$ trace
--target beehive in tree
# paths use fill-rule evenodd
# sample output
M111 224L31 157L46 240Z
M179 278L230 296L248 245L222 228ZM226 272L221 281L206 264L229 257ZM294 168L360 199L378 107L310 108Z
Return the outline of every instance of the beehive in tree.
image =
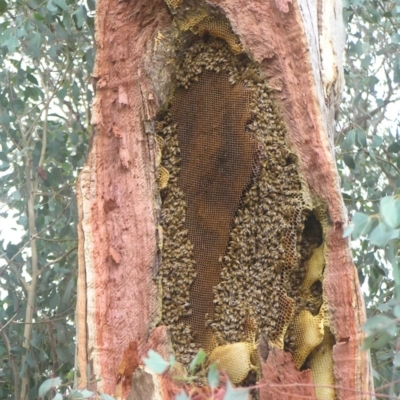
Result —
M96 99L93 108L94 135L88 160L78 182L80 218L80 255L78 309L78 360L83 383L96 377L98 389L125 398L172 398L176 387L168 378L142 375L141 359L151 347L166 356L172 353L186 367L199 349L204 348L211 362L217 362L235 384L263 383L260 399L293 398L297 395L326 400L367 398L369 383L366 355L360 349L362 337L359 329L364 316L355 268L351 261L347 241L341 238L346 217L341 199L332 148L335 109L340 95L343 30L339 3L231 0L206 2L185 0L120 2L101 0L97 6L97 55L95 72ZM145 381L145 394L137 394Z

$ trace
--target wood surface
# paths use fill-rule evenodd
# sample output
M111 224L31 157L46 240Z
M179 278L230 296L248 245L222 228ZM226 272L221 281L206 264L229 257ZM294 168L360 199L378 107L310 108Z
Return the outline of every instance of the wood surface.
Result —
M172 22L172 18L162 0L98 0L96 14L96 62L93 76L96 95L92 110L93 135L87 162L80 175L77 185L79 212L79 265L77 319L78 362L81 387L87 383L101 391L122 398L127 398L133 382L148 378L131 377L150 347L168 357L168 339L165 327L153 328L159 314L158 289L153 278L157 262L157 225L155 167L155 144L146 132L146 123L152 120L165 99L170 78L170 66L165 61L168 56L168 46L159 46ZM348 240L341 237L347 222L347 215L342 201L333 150L334 116L340 96L342 77L341 53L344 39L340 1L281 0L209 0L225 13L249 56L260 63L280 104L288 130L288 141L300 160L300 171L313 196L328 204L330 221L326 239L328 252L324 286L332 332L336 340L333 352L339 400L367 399L370 382L366 355L360 348L363 337L360 328L365 316L356 270L351 260ZM171 399L178 389L166 378L154 378L152 398ZM280 369L264 365L264 384L275 383ZM310 374L294 372L287 382L310 383ZM261 399L271 399L267 391L261 391ZM280 395L276 399L293 398Z

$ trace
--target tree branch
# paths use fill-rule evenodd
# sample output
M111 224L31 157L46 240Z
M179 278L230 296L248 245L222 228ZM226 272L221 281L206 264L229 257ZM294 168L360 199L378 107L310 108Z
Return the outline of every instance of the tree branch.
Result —
M65 253L56 259L49 262L42 267L38 273L39 276L42 272L43 272L49 267L54 264L57 263L65 258L71 253L76 250L77 250L78 246L75 246Z

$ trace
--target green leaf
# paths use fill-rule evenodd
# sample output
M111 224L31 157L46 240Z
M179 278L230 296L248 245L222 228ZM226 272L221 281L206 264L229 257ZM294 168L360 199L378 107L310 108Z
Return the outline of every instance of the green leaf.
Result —
M164 360L160 354L153 350L149 350L148 354L148 358L144 358L143 361L146 366L152 371L157 374L162 374L167 370L170 365L167 361Z
M86 20L87 15L86 10L86 8L82 6L78 6L80 7L73 13L73 15L76 21L76 25L78 29L82 28L82 27Z
M68 398L73 399L87 399L93 396L94 394L93 392L86 389L81 389L83 390L75 390L70 393L68 397Z
M22 379L25 375L28 368L28 364L26 363L24 363L21 367L21 369L19 373L19 377Z
M7 353L7 349L4 347L0 345L0 357Z
M342 144L342 149L346 151L350 151L353 145L355 145L356 139L356 134L355 130L352 130L348 132L345 139Z
M365 214L360 212L356 212L352 220L352 223L354 226L352 233L352 239L356 239L361 236L367 235L371 230L373 225L373 221L372 220L369 216Z
M356 130L356 135L358 146L363 148L367 146L366 136L363 130L359 129Z
M175 400L190 400L190 398L184 390L183 389L180 393L175 396Z
M395 356L393 362L393 363L395 367L400 367L400 352L398 351Z
M65 87L61 88L56 94L57 98L61 101L63 101L64 100L67 93L67 88Z
M59 386L62 382L60 377L55 377L57 378L51 378L46 380L40 385L38 395L40 396L38 397L43 397L53 388L55 388Z
M53 400L63 400L63 395L61 393L57 393L52 399Z
M228 380L226 387L226 392L223 398L223 400L248 400L249 394L249 389L244 388L236 389L232 386L231 382Z
M382 145L383 141L384 140L380 137L376 135L375 135L371 144L371 147L377 149L375 148L379 148Z
M57 12L57 8L54 6L53 1L54 0L48 0L47 5L46 7L49 12L50 10L50 13L54 13Z
M389 227L394 228L400 225L400 201L393 196L388 196L381 199L380 204L380 213L384 221Z
M353 157L348 154L346 154L343 156L343 160L346 166L351 169L355 169L356 166L354 161Z
M28 355L27 353L27 358L26 360L29 366L29 367L33 368L36 364L36 360L35 359L32 351L29 351Z
M35 76L29 73L27 75L28 82L29 81L34 84L37 85L39 84Z
M12 104L13 110L16 114L23 112L25 107L25 104L23 100L21 99L15 99Z
M388 332L391 336L395 336L397 331L396 326L396 320L389 317L385 315L379 315L368 319L366 323L362 327L365 332L369 335L378 332Z
M189 368L189 372L192 373L194 372L196 368L202 364L205 360L206 358L206 354L204 350L202 349L200 349L190 364Z
M393 309L393 313L396 318L400 318L400 304L396 305Z
M7 162L1 162L0 167L0 171L2 172L8 170L10 168L10 164Z
M103 393L101 393L100 396L102 400L115 400L115 398L107 394Z
M0 0L0 15L2 15L7 9L7 2L4 0Z
M370 66L371 62L372 59L370 55L366 54L368 55L365 55L363 59L361 61L361 66L362 68L366 68Z
M26 101L30 98L36 101L39 100L39 94L38 89L28 86L25 88L24 95L24 101Z
M4 45L6 45L8 49L9 53L14 53L17 47L18 47L19 41L16 36L15 33L11 33L8 38L4 43Z
M211 389L214 389L218 387L219 383L219 374L217 368L217 364L215 363L211 365L208 371L207 377L208 383Z
M32 34L30 38L27 42L27 46L29 54L33 56L35 58L39 58L41 54L41 35L36 32Z
M342 236L344 238L348 237L353 231L355 227L355 225L353 224L349 224L345 229Z
M396 153L400 152L400 143L396 142L393 143L389 146L387 150L392 153Z
M11 192L10 198L13 200L17 200L15 201L21 200L21 195L19 191L17 190L15 190L12 194Z
M174 355L170 355L169 359L169 363L170 367L173 367L175 365L176 361L176 359Z
M73 290L75 289L75 280L72 276L68 283L63 296L60 302L60 304L58 308L58 313L61 314L69 308L71 303L71 299L73 294Z
M54 0L54 3L58 6L63 10L66 10L68 7L67 2L66 4L65 0Z
M374 228L369 237L370 239L371 244L372 244L379 247L385 247L391 239L392 240L398 238L400 230L398 229L393 229L389 227L386 223L382 222L381 222Z
M34 18L39 21L45 21L45 19L41 14L36 12L36 13L33 14Z

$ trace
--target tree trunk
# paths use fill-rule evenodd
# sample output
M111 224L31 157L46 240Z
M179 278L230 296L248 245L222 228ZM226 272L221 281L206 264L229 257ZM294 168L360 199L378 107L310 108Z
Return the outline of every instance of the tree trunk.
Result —
M348 241L341 238L347 218L341 197L333 150L334 116L341 92L344 32L340 2L303 0L210 0L205 3L191 0L145 0L127 1L101 0L97 3L96 34L97 55L94 76L96 93L92 119L94 133L88 159L77 184L80 215L78 298L78 361L81 385L89 384L97 390L126 399L173 399L180 387L166 376L150 375L142 369L142 359L151 348L167 358L172 348L178 360L186 366L199 347L205 348L211 360L217 360L234 383L245 383L254 365L261 384L260 399L356 399L369 398L370 379L366 354L361 351L364 310L356 270L351 260ZM250 364L236 367L243 358ZM222 361L233 354L232 361Z

